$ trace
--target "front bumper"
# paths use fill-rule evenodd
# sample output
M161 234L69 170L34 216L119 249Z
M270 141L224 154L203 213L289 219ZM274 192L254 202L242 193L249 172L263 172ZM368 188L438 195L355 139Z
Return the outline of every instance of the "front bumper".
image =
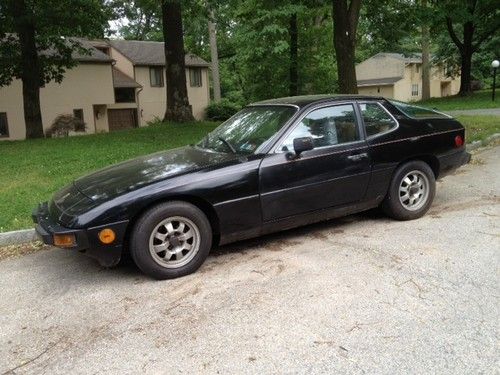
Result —
M120 261L123 249L123 245L128 221L122 221L85 229L75 229L63 227L50 217L47 202L38 205L32 212L32 219L36 225L35 229L38 236L45 244L54 246L54 235L74 235L77 243L71 247L66 247L63 249L76 250L95 259L103 266L108 267L114 266ZM114 242L108 245L103 244L99 241L98 234L103 228L111 228L116 234L116 238Z

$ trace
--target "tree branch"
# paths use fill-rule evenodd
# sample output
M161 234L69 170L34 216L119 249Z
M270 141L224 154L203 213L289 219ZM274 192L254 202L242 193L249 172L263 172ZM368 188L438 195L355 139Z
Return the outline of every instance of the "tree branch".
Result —
M497 22L492 28L481 35L476 42L476 43L473 44L472 48L474 52L478 51L482 43L483 43L488 39L493 36L496 32L496 31L500 29L500 22Z
M464 46L457 36L453 28L452 20L450 17L446 17L446 22L448 31L451 38L461 52Z

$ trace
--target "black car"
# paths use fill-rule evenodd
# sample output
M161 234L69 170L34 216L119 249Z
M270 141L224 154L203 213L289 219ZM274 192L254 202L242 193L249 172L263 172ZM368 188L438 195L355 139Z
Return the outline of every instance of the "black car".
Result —
M424 215L432 203L435 193L435 181L471 159L464 146L464 129L458 121L442 113L403 103L373 97L336 95L293 97L260 102L248 106L221 125L197 144L141 157L112 166L78 179L55 194L50 202L41 204L33 214L37 232L46 244L77 250L97 259L104 266L112 266L118 263L124 251L129 251L137 266L148 275L160 279L179 277L193 272L201 266L213 246L227 243L370 209L379 206L391 217L400 220L416 219Z

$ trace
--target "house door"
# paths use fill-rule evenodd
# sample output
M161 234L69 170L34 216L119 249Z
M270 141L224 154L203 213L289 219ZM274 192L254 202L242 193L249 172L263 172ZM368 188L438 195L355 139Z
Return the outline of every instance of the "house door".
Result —
M136 127L137 122L136 121L136 109L108 109L108 117L109 131L128 129Z
M441 82L441 97L451 96L451 82Z

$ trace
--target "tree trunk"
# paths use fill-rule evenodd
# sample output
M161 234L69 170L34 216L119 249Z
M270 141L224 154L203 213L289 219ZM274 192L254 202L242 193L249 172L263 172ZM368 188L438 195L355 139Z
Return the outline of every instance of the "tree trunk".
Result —
M214 101L218 103L221 99L220 72L219 71L218 49L217 42L216 29L214 11L210 10L208 25L209 34L209 38L211 57L211 64L213 85Z
M473 40L474 26L472 22L465 22L464 27L463 44L460 51L461 59L461 81L459 95L464 96L472 95L471 76L472 56L474 51L473 48Z
M180 2L172 0L162 0L162 11L163 33L165 44L166 85L167 99L166 112L164 117L164 121L169 121L184 122L194 120L191 106L188 99L186 80L185 55L183 37L182 12Z
M289 95L294 96L298 95L298 33L297 14L295 13L290 16L290 25L289 29L290 41L290 67L289 76L290 80L289 85Z
M348 7L347 0L333 0L334 43L337 63L339 92L343 94L355 94L358 92L357 87L357 83L355 67L355 51L357 24L358 23L361 0L351 0Z
M430 36L429 25L425 22L422 27L422 100L429 99L431 97L430 82ZM422 0L422 6L424 9L427 8L427 0Z
M44 134L41 114L40 101L40 85L41 81L40 72L40 65L36 47L35 36L35 29L33 15L30 9L28 9L24 0L13 0L9 2L15 21L15 30L18 36L21 50L21 72L24 112L26 131L26 138L43 138Z
M467 96L472 94L471 76L472 54L472 50L466 50L461 56L461 71L460 88L459 95L463 96Z

